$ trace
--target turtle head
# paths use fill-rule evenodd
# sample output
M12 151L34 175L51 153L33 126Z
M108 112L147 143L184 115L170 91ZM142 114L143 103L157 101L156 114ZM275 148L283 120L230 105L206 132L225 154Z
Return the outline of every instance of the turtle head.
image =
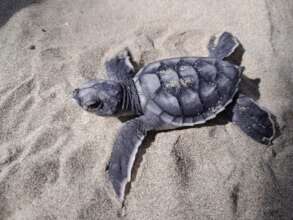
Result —
M121 114L121 104L123 95L123 91L121 85L117 82L109 80L92 80L85 83L79 88L78 88L73 91L73 99L84 109L89 112L95 113L100 116L113 116Z

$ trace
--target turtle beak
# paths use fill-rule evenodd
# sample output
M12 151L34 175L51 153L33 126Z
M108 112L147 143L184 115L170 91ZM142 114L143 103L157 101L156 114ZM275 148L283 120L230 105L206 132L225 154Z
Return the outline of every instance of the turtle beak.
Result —
M72 96L75 100L76 99L78 95L79 91L78 87L77 89L74 90Z
M79 94L79 89L78 88L76 89L72 92L72 98L79 106L80 104L80 100L78 96Z

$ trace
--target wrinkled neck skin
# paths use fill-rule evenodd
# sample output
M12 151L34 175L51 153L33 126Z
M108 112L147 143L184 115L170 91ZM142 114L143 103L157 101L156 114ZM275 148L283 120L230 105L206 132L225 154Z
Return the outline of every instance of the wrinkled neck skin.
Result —
M121 110L122 116L127 115L141 115L142 113L141 107L139 99L135 85L133 81L134 80L129 80L120 82L122 89L122 93L123 93L122 97L121 106Z

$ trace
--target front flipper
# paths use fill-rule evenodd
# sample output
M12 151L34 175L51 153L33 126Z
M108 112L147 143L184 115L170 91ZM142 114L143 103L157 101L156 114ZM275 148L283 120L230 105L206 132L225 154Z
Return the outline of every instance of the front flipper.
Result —
M130 79L134 76L135 72L133 65L131 62L132 59L131 59L129 51L127 49L123 49L125 50L120 51L116 56L105 62L105 65L108 77L113 80L120 80L122 81Z
M213 36L210 40L208 45L209 55L211 57L215 57L221 59L225 59L235 64L240 65L242 57L244 50L242 46L236 37L234 37L231 33L227 32L223 32L223 33L217 36Z
M276 127L277 127L276 123L273 119L274 116L269 112L258 106L256 102L250 98L244 95L240 94L236 101L236 102L232 108L232 121L241 128L241 130L256 141L263 144L271 144L276 135Z
M130 181L131 177L131 172L135 159L138 149L146 135L148 131L154 129L159 126L159 121L154 118L149 118L145 116L142 116L131 120L125 123L120 130L114 144L110 160L108 166L108 170L109 178L118 197L121 202L124 198L126 184Z

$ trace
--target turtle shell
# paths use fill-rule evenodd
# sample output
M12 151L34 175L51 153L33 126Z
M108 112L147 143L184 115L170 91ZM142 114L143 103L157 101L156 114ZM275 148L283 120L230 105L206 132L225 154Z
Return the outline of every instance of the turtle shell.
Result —
M219 113L224 110L227 105L231 102L238 89L239 84L242 72L242 67L237 66L226 61L215 58L183 57L185 58L172 58L158 61L147 65L141 69L133 79L136 86L142 109L144 113L151 112L159 116L165 123L177 126L188 125L192 125L204 123L208 120L213 118Z

